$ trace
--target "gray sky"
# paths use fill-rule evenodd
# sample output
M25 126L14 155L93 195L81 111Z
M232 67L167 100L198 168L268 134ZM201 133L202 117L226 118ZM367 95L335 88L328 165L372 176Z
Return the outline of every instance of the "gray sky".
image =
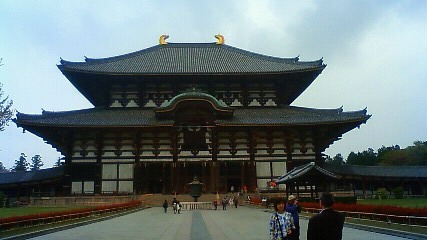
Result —
M125 54L157 45L160 34L170 34L169 42L215 42L214 34L220 33L225 36L225 44L258 53L280 57L294 57L299 55L302 61L316 60L322 57L328 66L313 83L292 105L316 108L337 108L343 106L345 112L367 108L372 117L368 122L346 134L325 152L332 156L341 152L346 158L350 152L364 151L370 146L376 150L382 146L400 145L405 148L416 140L427 140L427 1L387 1L283 1L238 0L234 1L138 1L48 1L30 1L2 0L0 4L0 55L4 65L0 67L0 78L4 92L14 100L14 108L23 113L41 114L41 109L52 111L64 111L93 107L69 82L56 67L61 57L70 61L84 61L84 56L92 58L102 58ZM60 154L40 138L28 132L22 134L22 129L11 123L4 132L0 132L0 161L9 169L22 152L30 158L37 154L41 155L46 167L52 166Z

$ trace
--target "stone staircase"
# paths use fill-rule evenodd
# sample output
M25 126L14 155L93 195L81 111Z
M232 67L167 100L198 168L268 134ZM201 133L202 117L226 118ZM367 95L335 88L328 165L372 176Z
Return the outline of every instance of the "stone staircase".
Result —
M140 195L136 196L137 199L142 201L143 205L148 206L158 207L162 206L164 200L167 200L170 206L175 195L153 194L147 194L143 195ZM198 202L212 202L217 198L217 194L203 194L202 196L198 198ZM189 195L185 194L180 194L176 195L177 200L181 202L193 202L193 198ZM221 199L225 196L238 196L235 194L236 195L228 194L219 194L219 199ZM240 205L243 203L243 199L240 199L239 203Z

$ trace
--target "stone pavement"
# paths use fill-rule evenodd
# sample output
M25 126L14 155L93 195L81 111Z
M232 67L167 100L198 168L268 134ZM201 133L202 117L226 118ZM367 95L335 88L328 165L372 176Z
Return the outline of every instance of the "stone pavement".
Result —
M119 217L86 225L41 236L32 239L48 240L67 239L124 239L128 240L135 239L149 240L154 239L174 239L181 240L186 239L195 240L204 239L202 240L217 239L224 240L228 239L232 240L241 239L269 239L268 221L271 214L263 209L244 207L233 208L229 207L225 210L214 210L184 211L179 214L173 214L171 207L165 214L163 208L157 207L147 209ZM345 227L343 233L343 239L361 240L376 239L384 239L391 240L404 238L349 228ZM301 239L306 239L306 233L308 220L301 218Z

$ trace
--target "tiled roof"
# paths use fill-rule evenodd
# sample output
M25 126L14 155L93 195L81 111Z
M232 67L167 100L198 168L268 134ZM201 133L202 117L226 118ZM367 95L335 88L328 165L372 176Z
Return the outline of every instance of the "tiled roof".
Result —
M335 179L339 179L340 178L333 173L326 170L318 166L313 162L311 162L304 165L296 167L274 181L278 184L281 184L291 182L302 181L306 181L310 180L315 181L321 178Z
M427 178L427 166L370 166L350 165L344 164L346 165L333 165L327 164L324 168L336 174L349 176L384 177L406 177L423 178Z
M114 109L96 108L82 110L59 112L51 112L45 111L40 115L33 115L18 113L15 121L18 126L30 125L37 126L52 126L75 127L129 127L148 126L169 125L173 125L173 120L160 120L156 118L153 109L126 109L120 108ZM245 126L250 125L302 125L325 124L355 122L360 124L365 122L371 116L366 114L366 110L350 112L343 112L342 109L329 109L325 110L287 106L288 107L257 108L247 109L235 108L233 116L229 119L219 119L215 122L220 126L237 125Z
M54 167L56 168L43 169L35 171L18 172L0 173L0 185L1 185L30 182L34 181L38 181L51 179L58 178L62 177L64 174L64 167Z
M233 74L256 73L279 73L321 70L326 66L321 59L316 61L306 62L299 62L298 57L294 58L281 58L268 56L251 52L223 44L219 45L212 43L169 43L166 45L158 45L135 52L119 56L101 59L94 59L86 58L84 62L72 62L61 60L61 65L57 66L63 71L69 71L88 72L106 74L213 74Z
M343 112L341 108L337 109L317 109L297 107L287 106L288 107L276 108L244 109L236 109L234 112L233 118L229 120L218 120L217 122L220 126L221 124L254 125L298 125L325 124L334 123L349 122L360 121L364 122L371 116L366 114L366 110L363 110L351 112Z

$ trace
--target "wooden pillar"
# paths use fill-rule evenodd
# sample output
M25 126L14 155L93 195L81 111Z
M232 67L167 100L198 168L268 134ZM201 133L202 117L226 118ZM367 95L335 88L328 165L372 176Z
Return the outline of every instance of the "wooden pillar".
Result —
M216 177L214 169L215 167L215 162L211 161L207 164L209 164L209 172L210 178L209 183L209 187L208 187L211 192L216 192L217 190L215 182L216 182Z
M202 170L202 182L204 183L203 187L206 192L209 192L207 181L206 171L207 165L206 161L202 161L204 162L200 162Z
M318 198L319 196L319 194L317 184L313 186L315 186L315 197Z
M310 188L310 194L312 199L314 199L314 195L313 186L311 183Z
M183 191L186 193L187 192L187 188L186 185L189 178L188 177L188 172L186 168L187 168L187 164L184 160L183 164L181 164L181 169L184 173L183 180L185 181L180 181L179 184L183 187ZM190 177L192 177L191 175ZM181 173L182 175L182 172Z
M245 178L246 178L245 174L246 170L245 172L245 166L248 164L245 164L245 161L241 161L240 164L240 189L243 189L243 187L245 184ZM239 189L236 189L236 191L239 191Z
M141 149L140 138L140 134L138 131L134 134L133 139L132 145L133 149L132 152L135 157L134 170L134 180L133 178L134 193L135 193L139 194L141 191L141 176L140 159Z
M362 180L362 185L363 191L362 189L363 193L363 198L366 199L366 182L364 178Z
M64 170L64 180L62 188L63 188L63 192L67 195L71 195L72 174L71 170L72 162L73 137L71 133L69 131L65 131L61 136L61 141L65 148L64 159L65 157Z
M144 181L143 188L144 193L148 193L149 190L148 185L148 173L150 169L149 168L150 166L146 163L148 162L144 162L142 167L143 169L143 177Z
M228 184L228 182L230 177L230 173L229 168L231 168L231 161L229 164L228 161L226 161L224 162L225 166L226 177L225 180L225 186L226 192L231 192L230 187L231 189L231 185Z
M294 168L294 166L292 158L292 154L293 150L291 137L286 137L285 139L286 157L286 172L288 172Z
M143 185L141 170L141 164L142 163L138 162L134 164L134 189L135 193L139 194L142 193L142 183Z
M104 147L103 143L104 137L103 139L102 133L98 133L95 139L96 155L97 155L96 159L96 163L98 166L99 171L94 180L94 190L95 194L102 194L102 170L103 166L102 165L103 145Z
M218 155L218 140L219 140L218 136L218 132L216 128L212 128L211 131L211 144L212 142L211 150L212 162L211 160L209 168L210 172L210 190L215 193L219 191L219 173L218 169L219 165L217 161Z
M162 182L162 189L161 191L164 195L166 192L166 173L167 163L164 162L162 165L162 170L161 174L162 174L161 178Z
M172 165L171 163L172 168L171 175L172 173L171 182L171 187L172 191L174 194L178 191L179 173L178 154L178 134L177 130L173 131L171 138L172 137L171 141L172 143L172 150L173 160Z
M173 162L169 164L170 170L170 175L171 173L169 184L170 193L174 194L176 190L175 184L176 178L175 180L176 176L176 162Z
M249 180L248 185L248 192L254 192L257 187L257 177L256 170L255 151L256 144L255 137L255 132L251 130L247 130L250 132L248 133L249 139L249 155L248 172L248 176Z
M180 176L182 173L182 163L176 162L176 180L175 185L176 191L178 194L182 192L183 191L181 182L182 180L182 176Z

